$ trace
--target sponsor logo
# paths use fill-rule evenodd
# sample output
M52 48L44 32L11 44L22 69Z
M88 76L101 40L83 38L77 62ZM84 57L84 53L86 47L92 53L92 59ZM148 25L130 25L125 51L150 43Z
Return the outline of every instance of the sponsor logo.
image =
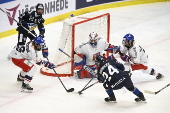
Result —
M69 8L69 5L68 0L53 0L53 1L42 4L44 5L44 14L43 12L44 16L46 14L48 14L61 11ZM27 4L25 4L25 8L21 9L18 9L18 8L20 5L20 4L12 8L8 9L6 7L6 11L11 17L8 16L9 21L10 25L13 25L13 20L14 22L13 17L14 19L17 11L17 9L19 10L18 11L19 15L20 15L27 11L31 11L35 10L35 4L34 6L30 6ZM13 0L7 0L10 1L15 1Z
M13 25L13 22L14 21L13 18L15 18L15 15L18 7L19 7L20 4L13 8L10 9L6 9L7 11L6 12L7 14L9 14L7 15L8 17L10 25ZM11 17L8 16L8 15L10 15ZM12 17L12 18L11 18Z
M124 77L117 82L111 86L113 88L123 82L126 78Z
M53 1L42 4L44 5L44 10L43 14L46 15L44 14L49 14L54 12L58 12L63 10L68 9L69 5L68 7L68 0L53 0ZM24 9L19 10L19 15L25 12L26 11L31 11L35 10L35 6L30 6L27 4L26 4Z

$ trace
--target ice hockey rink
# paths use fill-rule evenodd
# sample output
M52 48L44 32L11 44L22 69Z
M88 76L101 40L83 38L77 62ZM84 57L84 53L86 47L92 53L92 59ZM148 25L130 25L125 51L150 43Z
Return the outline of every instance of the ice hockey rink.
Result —
M124 88L119 90L114 91L117 99L117 103L105 103L104 98L108 96L103 88L101 82L84 91L82 95L77 94L76 92L80 91L87 83L90 79L76 79L73 77L60 77L67 89L71 88L75 88L75 92L67 93L61 84L57 77L53 77L47 76L40 74L39 70L41 67L37 66L37 71L34 78L30 84L35 90L31 93L21 92L21 83L16 81L17 75L19 73L20 69L12 64L12 62L7 60L7 56L11 50L17 42L17 34L4 38L0 39L0 54L1 52L0 62L0 113L152 113L170 113L170 87L168 87L156 95L144 93L147 103L137 103L134 101L135 95ZM134 35L136 42L143 47L149 56L149 66L154 67L157 71L162 73L165 77L160 80L156 80L154 76L149 75L145 74L140 71L134 71L132 76L132 80L135 86L139 88L142 92L145 90L158 91L163 87L170 83L170 14L170 2L159 2L161 3L156 3L137 5L115 8L107 9L99 11L101 14L106 13L111 13L111 39L110 43L116 45L121 45L122 37L127 33L131 33ZM58 49L57 44L61 34L62 28L62 21L54 23L45 26L46 30L45 37L46 42L49 48L49 58L51 62L53 61L55 54ZM98 80L94 79L91 83L93 83Z

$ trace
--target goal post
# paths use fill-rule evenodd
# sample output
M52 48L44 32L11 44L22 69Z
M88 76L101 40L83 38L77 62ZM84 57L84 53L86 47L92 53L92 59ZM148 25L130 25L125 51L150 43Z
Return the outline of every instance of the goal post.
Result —
M80 45L89 41L89 35L91 32L95 32L99 34L97 35L101 38L105 39L105 41L110 42L110 14L108 13L103 14L95 13L88 13L78 16L72 17L63 21L63 27L60 38L59 40L57 49L55 57L54 58L54 62L53 62L56 66L56 68L55 69L59 77L64 77L68 76L69 77L74 75L74 61L70 58L58 50L59 48L65 52L73 58L74 58L74 50L76 46ZM52 69L49 69L44 67L40 69L40 73L49 76L56 76Z

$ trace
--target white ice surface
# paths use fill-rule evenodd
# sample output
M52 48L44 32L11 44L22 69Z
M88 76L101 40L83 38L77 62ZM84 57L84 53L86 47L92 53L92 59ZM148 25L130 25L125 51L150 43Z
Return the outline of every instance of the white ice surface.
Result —
M84 91L82 95L78 95L76 92L82 89L90 79L83 79L81 80L70 77L61 78L67 89L71 88L75 88L75 92L71 93L67 93L59 81L57 77L51 77L42 75L39 71L40 67L37 66L38 69L34 77L34 78L30 84L34 89L33 93L27 93L21 92L21 83L16 82L17 74L19 73L20 69L12 64L12 62L7 60L6 58L8 54L17 42L17 34L4 38L0 39L0 51L1 55L0 60L0 113L170 113L170 87L166 88L161 92L156 95L153 95L144 93L148 103L137 103L134 101L135 95L125 89L115 91L116 98L118 103L108 103L104 102L104 98L108 96L103 89L102 84L97 84L90 88ZM138 5L117 8L113 8L99 11L99 12L104 13L111 13L111 43L115 45L121 45L122 37L127 33L132 33L135 37L136 43L140 44L145 50L149 55L150 62L150 66L155 68L159 72L163 73L165 76L165 78L160 80L156 80L155 77L145 74L140 71L133 72L132 80L133 80L135 86L139 88L142 91L146 90L157 91L169 83L170 83L170 14L170 2L166 2L162 3L158 3ZM51 24L45 26L46 30L46 34L45 40L49 47L49 57L50 61L53 61L55 54L57 50L57 45L60 35L62 28L62 21ZM96 81L96 79L91 82L92 83Z

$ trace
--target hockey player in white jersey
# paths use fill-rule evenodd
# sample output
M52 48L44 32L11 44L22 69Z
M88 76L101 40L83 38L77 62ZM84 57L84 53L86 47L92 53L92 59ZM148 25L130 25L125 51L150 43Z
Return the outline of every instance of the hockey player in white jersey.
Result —
M155 69L151 68L148 67L148 55L143 48L135 43L134 36L131 34L126 34L123 38L122 45L124 45L120 48L119 53L121 57L121 59L127 63L128 63L132 70L132 71L137 70L141 70L145 73L147 73L151 75L155 75L157 79L159 79L163 77L164 76L160 73L156 73Z
M93 32L89 34L89 41L85 43L83 43L83 44L76 47L75 50L76 55L75 56L77 55L82 57L83 59L84 60L80 62L76 62L75 60L75 64L74 66L76 67L82 65L80 66L86 65L93 69L94 71L96 67L95 65L95 61L94 60L96 56L101 55L102 55L103 51L106 50L108 49L106 48L111 48L115 47L104 40L105 39L99 38L99 37L97 33ZM93 76L81 67L80 69L79 67L80 70L76 72L76 77L81 79L85 78L89 78Z
M51 69L55 67L56 66L48 61L45 61L41 59L38 53L38 51L40 51L44 45L44 39L43 41L42 37L36 37L31 41L26 44L27 45L22 46L18 46L18 45L14 47L10 54L10 55L12 58L12 62L21 69L21 70L18 76L17 81L22 81L22 90L27 90L32 91L33 89L29 84L33 78L34 75L36 71L36 66L31 62L32 60L38 65L43 65Z

